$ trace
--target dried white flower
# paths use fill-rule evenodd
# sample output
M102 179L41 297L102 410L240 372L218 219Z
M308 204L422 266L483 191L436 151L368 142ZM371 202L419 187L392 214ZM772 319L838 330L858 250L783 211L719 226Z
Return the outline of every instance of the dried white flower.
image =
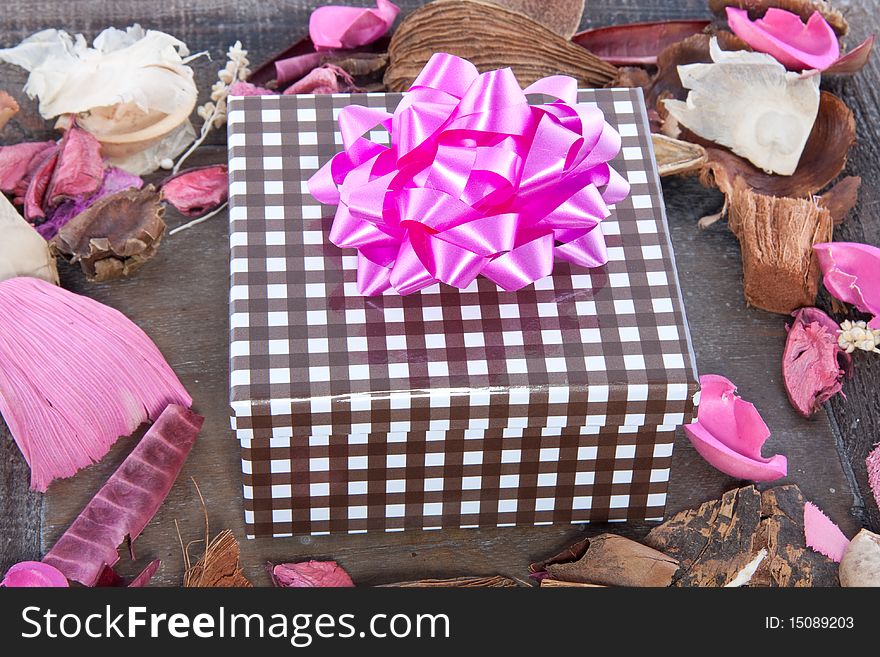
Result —
M840 348L848 353L852 353L857 349L880 354L880 329L869 329L865 321L854 321L846 320L841 323L841 330L838 339L838 344Z
M229 91L229 86L237 81L243 81L251 74L248 66L247 51L243 49L240 41L236 41L227 51L227 62L224 68L218 71L218 80L212 85L210 97L210 101L197 108L197 114L203 121L200 136L182 156L175 165L173 171L177 173L183 163L197 147L203 143L211 129L219 128L225 124L227 119L226 101Z

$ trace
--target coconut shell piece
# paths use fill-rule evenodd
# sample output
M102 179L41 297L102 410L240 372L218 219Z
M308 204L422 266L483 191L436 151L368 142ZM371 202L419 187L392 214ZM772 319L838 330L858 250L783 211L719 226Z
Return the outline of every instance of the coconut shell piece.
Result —
M543 77L560 74L577 78L580 87L603 87L614 81L616 68L522 14L493 4L476 0L436 0L412 12L398 27L389 45L389 64L384 77L385 86L390 91L404 91L409 87L432 55L437 52L449 53L470 60L480 72L507 67L511 67L521 85L526 86Z
M767 174L745 160L725 149L703 142L707 152L708 162L701 177L705 185L716 187L729 196L733 192L734 182L739 178L756 193L782 197L803 197L815 194L824 188L839 175L845 166L849 150L855 142L855 121L851 110L836 96L823 91L820 96L818 114L796 170L790 177Z
M572 38L580 25L585 5L585 0L568 0L552 2L546 2L546 0L488 0L491 2L521 13L538 22L557 34L567 39Z
M588 50L605 61L618 66L637 65L653 65L657 63L658 55L667 47L695 34L701 34L712 21L697 19L691 20L649 22L607 26L586 30L573 36L572 41Z
M797 14L805 21L816 11L822 15L839 37L846 34L848 30L848 24L841 12L831 7L829 3L822 0L709 0L709 9L719 15L724 15L726 7L732 7L746 9L749 13L749 17L754 20L763 16L769 8L779 8Z
M0 91L0 130L2 130L12 117L16 115L20 108L16 100L5 91Z
M675 175L699 173L703 169L707 162L706 150L700 145L671 138L661 134L652 134L653 147L660 177Z
M240 565L240 548L231 530L226 529L221 532L210 541L204 553L195 564L187 568L184 575L183 586L189 588L207 588L252 587L251 583L245 576Z
M801 307L814 305L820 278L819 262L812 249L813 244L830 241L834 222L831 213L812 199L775 197L758 193L739 181L728 198L729 208L728 220L731 229L740 241L743 264L744 294L748 304L771 312L788 314Z
M677 560L651 548L626 538L612 534L602 534L595 537L582 540L545 562L533 564L528 568L535 577L566 582L615 586L638 586L665 587L670 585L679 565Z
M51 243L53 251L74 263L79 263L88 280L97 282L128 276L155 255L165 230L164 207L160 201L160 195L152 185L140 190L130 189L105 197L74 218L65 225Z
M844 553L839 569L839 579L842 587L880 587L880 536L863 528L852 540Z

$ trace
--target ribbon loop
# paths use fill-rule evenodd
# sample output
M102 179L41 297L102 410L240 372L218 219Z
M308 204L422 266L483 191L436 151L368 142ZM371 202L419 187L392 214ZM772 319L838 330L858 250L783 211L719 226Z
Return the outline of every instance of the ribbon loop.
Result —
M564 75L540 79L523 91L509 68L480 74L470 62L441 52L431 58L393 114L374 108L350 105L339 114L344 147L308 181L310 193L321 202L339 205L328 239L339 247L358 249L358 293L369 296L391 290L407 295L439 282L465 288L481 273L507 291L520 289L552 273L554 257L589 268L605 264L607 252L599 223L611 213L609 207L629 195L629 183L608 164L620 150L621 138L594 103L577 103L577 81ZM391 147L369 141L368 134L379 125L391 133ZM549 95L556 100L544 105L528 105L527 94Z

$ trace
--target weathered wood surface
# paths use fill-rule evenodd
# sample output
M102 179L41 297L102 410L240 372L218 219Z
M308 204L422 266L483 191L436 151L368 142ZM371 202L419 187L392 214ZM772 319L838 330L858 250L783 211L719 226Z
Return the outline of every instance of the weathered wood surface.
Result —
M739 385L742 396L755 402L773 431L765 453L781 452L789 456L790 480L852 535L862 522L880 527L880 516L870 500L853 491L867 491L862 463L871 443L880 437L880 406L875 389L880 376L880 359L860 356L855 378L845 383L846 400L839 399L810 422L801 418L788 406L778 365L784 342L784 318L744 307L738 244L723 223L701 233L694 225L698 217L719 210L722 198L691 180L664 184L675 249L700 371L723 373ZM194 397L196 409L207 417L203 433L166 503L137 543L138 565L157 557L164 561L155 582L174 586L182 581L182 562L174 522L178 519L185 542L203 536L203 515L190 477L197 478L210 510L212 534L228 527L243 537L238 447L229 426L227 396L227 321L228 247L225 215L166 240L156 259L130 280L98 285L88 284L79 272L64 268L63 285L122 310L153 337ZM578 538L610 530L607 526L572 526L272 539L241 541L245 571L257 585L269 583L262 566L267 561L333 557L349 570L356 582L366 584L466 575L502 574L523 579L529 563L547 558ZM206 92L229 44L240 38L256 63L302 33L310 10L323 2L294 0L244 3L227 0L82 0L54 1L6 0L0 42L10 46L37 30L54 25L93 36L107 25L123 26L135 21L173 33L187 42L193 51L208 49L215 60L195 63L200 88ZM21 559L36 557L55 540L131 448L135 439L122 439L106 459L72 479L56 483L44 498L27 491L27 468L3 426L0 431L0 570ZM880 144L879 90L880 72L876 58L860 77L840 82L839 91L856 113L860 138L847 171L865 177L859 205L838 236L880 244L880 221L872 214L880 201L877 185ZM668 514L717 497L739 483L711 469L680 436L673 461ZM704 0L590 0L582 27L642 20L705 16ZM40 119L32 102L23 100L24 110L0 137L2 143L50 135L49 125ZM852 20L852 42L877 29L880 21L870 10L873 2L836 2ZM16 68L0 64L0 86L20 98L25 75ZM223 161L226 152L221 146L203 149L193 164ZM611 531L642 537L650 526L634 523L610 526ZM131 574L137 568L124 557L120 570ZM416 0L401 0L404 11L422 3ZM183 222L181 216L168 212L171 227ZM348 4L372 5L372 0L347 0Z

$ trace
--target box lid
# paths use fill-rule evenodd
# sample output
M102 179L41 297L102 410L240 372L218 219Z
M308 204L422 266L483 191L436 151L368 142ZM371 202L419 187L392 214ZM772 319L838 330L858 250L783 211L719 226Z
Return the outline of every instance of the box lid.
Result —
M320 204L308 194L305 181L342 146L336 123L339 109L350 103L394 110L402 94L295 95L230 98L228 111L230 195L231 292L231 404L239 437L294 436L527 426L660 426L691 421L696 374L641 90L633 89L580 90L579 101L596 103L622 136L622 151L611 165L631 182L631 193L601 225L608 248L609 263L593 270L557 261L552 275L516 292L506 292L481 276L464 290L438 285L404 297L392 292L371 298L356 292L356 256L353 250L341 250L326 239L335 209ZM388 134L381 131L370 135L377 142Z

